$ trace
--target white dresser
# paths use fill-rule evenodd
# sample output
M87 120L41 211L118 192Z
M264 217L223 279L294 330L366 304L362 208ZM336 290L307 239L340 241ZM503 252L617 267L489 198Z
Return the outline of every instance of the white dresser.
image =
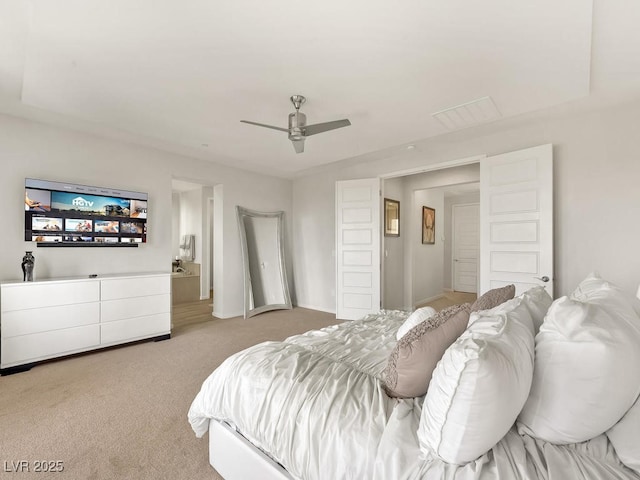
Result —
M32 282L9 282L0 284L0 373L6 374L29 369L35 363L43 360L149 338L160 339L170 338L171 328L171 279L169 273L140 273L134 274L101 276L96 278L75 278L55 279Z

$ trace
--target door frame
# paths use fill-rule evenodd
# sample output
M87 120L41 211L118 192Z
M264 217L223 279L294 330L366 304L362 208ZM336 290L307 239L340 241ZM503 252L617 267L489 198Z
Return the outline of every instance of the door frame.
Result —
M474 156L459 158L461 159L447 161L425 166L423 166L381 174L378 177L383 180L387 179L407 176L441 170L464 165L479 163L482 159L487 158L487 154L480 154Z
M490 156L486 154L479 154L454 160L446 161L424 166L420 166L408 169L378 174L377 177L380 180L388 179L442 170L454 167L478 163ZM384 236L381 228L380 231L381 240L380 245L380 290L381 298L384 298L383 286L384 280L383 274L384 274L383 268L384 260L383 256L385 247L384 242ZM380 202L382 202L384 191L384 182L381 182L381 194ZM482 254L478 260L478 268L481 272ZM479 288L481 288L482 279L480 278ZM411 289L413 285L409 285L408 288ZM414 156L418 153L414 151ZM496 156L501 154L491 155Z

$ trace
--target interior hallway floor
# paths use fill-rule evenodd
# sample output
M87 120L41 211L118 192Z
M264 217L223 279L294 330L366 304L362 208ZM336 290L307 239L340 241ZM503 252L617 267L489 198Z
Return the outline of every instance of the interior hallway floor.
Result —
M473 303L477 299L477 295L474 293L470 293L451 291L443 292L443 296L433 301L422 304L415 307L418 308L426 306L430 306L437 311L439 311L446 307L459 304L466 303Z
M204 320L214 320L212 313L212 305L213 294L211 294L211 298L192 302L181 303L173 305L172 320L172 327L174 328L201 322ZM472 303L477 299L476 293L470 293L451 291L447 291L438 299L417 306L416 308L430 306L438 311L448 306L465 303L467 302Z

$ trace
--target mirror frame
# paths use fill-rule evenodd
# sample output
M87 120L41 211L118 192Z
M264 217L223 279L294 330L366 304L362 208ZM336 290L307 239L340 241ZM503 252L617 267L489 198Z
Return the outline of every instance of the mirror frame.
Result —
M244 318L248 318L261 313L268 311L280 309L292 309L292 303L290 295L285 262L284 241L284 234L283 230L284 218L284 211L270 212L262 212L249 209L240 206L236 206L237 219L240 232L244 275ZM280 278L282 291L285 303L270 304L262 305L256 308L251 308L253 295L249 261L249 255L246 231L244 220L245 217L264 218L275 218L277 221L277 239L278 261L281 273Z

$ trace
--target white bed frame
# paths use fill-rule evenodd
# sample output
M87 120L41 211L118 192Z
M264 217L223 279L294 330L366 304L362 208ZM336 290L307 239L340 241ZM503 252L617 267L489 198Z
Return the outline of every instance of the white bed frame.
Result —
M293 480L292 476L280 465L256 447L228 424L212 419L209 425L209 462L218 473L226 480L243 480L257 478L264 480Z

